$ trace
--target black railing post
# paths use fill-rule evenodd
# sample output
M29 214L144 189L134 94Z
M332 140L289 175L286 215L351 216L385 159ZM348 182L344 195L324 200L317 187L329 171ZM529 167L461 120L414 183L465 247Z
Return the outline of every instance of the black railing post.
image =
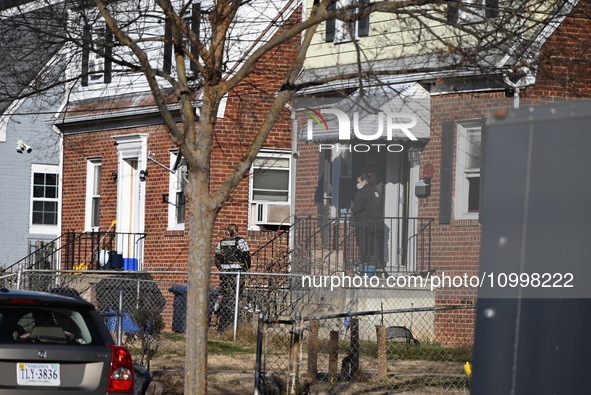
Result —
M261 379L263 375L262 356L263 341L264 321L264 317L263 312L259 312L258 317L258 322L256 344L256 351L255 374L254 391L254 395L259 395L263 393L261 386Z

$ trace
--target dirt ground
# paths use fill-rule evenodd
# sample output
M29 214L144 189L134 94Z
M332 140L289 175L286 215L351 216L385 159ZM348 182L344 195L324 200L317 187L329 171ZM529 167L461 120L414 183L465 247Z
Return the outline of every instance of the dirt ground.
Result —
M303 393L318 395L347 394L357 394L361 393L373 395L392 394L439 394L468 395L470 390L463 388L457 389L457 383L466 385L467 379L460 364L455 362L444 362L408 360L388 360L388 378L382 382L377 381L374 376L376 372L375 359L361 360L361 374L358 379L350 382L337 380L333 381L321 376L311 385L306 384L307 378L304 372L301 378ZM208 358L208 395L244 395L253 393L255 372L255 354L248 347L243 350L224 353L209 353ZM150 368L153 380L161 382L164 388L164 395L182 395L184 386L184 342L163 340L156 357L152 360ZM287 377L286 372L279 372L278 377ZM430 372L427 376L415 372ZM304 353L303 367L307 366ZM288 361L288 355L279 357ZM233 344L231 341L224 344ZM268 372L271 377L272 372Z
M237 354L233 356L217 355L208 355L208 394L215 395L239 395L252 394L254 386L254 355L245 355ZM182 369L163 368L161 363L151 365L152 375L152 380L158 380L164 385L164 394L173 395L178 395L183 394L183 388L184 382L183 377L184 373ZM176 366L178 361L172 361ZM168 362L164 365L171 365Z
M446 383L442 381L442 386L424 384L422 379L415 375L403 372L416 371L417 363L435 376L429 379L437 381L437 375L444 377L457 369L457 364L438 362L397 361L397 368L398 374L392 374L388 381L383 383L361 379L355 382L336 382L320 381L310 386L306 386L306 393L318 395L343 394L356 394L361 393L373 395L392 394L440 394L469 395L469 389L455 389L448 387ZM208 395L244 395L253 393L254 383L254 355L237 355L231 356L215 355L209 356L208 381ZM162 383L164 387L164 394L173 395L183 394L183 371L179 369L165 369L152 367L152 378ZM361 368L369 371L371 367ZM304 382L306 377L303 375Z
M254 352L250 353L235 352L228 355L220 355L212 353L208 354L208 394L215 395L235 395L252 394L254 386L255 358ZM183 394L184 382L184 341L173 341L169 339L161 339L158 352L155 358L151 361L150 368L152 379L161 382L164 388L164 394L171 395L178 395Z

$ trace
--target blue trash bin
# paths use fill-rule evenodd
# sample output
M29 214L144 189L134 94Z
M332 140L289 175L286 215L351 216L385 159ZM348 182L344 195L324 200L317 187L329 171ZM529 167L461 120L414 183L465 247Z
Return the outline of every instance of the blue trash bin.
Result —
M130 313L125 313L125 311L122 315L122 332L138 332L139 328L137 326ZM108 328L110 332L117 332L118 328L118 324L119 316L117 311L108 311L105 313L106 319L106 323Z

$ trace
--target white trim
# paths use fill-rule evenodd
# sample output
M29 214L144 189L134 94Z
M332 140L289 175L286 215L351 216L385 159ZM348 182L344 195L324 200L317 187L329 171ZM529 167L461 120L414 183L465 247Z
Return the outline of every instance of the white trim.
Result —
M339 19L335 18L334 33L334 38L333 43L338 44L350 42L355 41L358 37L358 21L348 22L343 21ZM356 4L356 0L337 0L336 5L337 9L341 8L352 7ZM356 8L351 8L350 13L352 14L356 12ZM351 31L349 31L348 25L352 26L351 27Z
M143 182L139 180L140 170L146 170L147 162L147 134L115 135L111 137L117 142L118 160L117 201L116 217L118 233L143 233L145 228L145 206L146 184L150 182L150 178ZM141 270L143 265L143 241L138 240L137 245L131 245L127 239L127 243L118 242L118 253L123 254L123 258L133 257L138 259L138 269Z
M85 231L98 231L101 226L92 226L93 206L94 196L94 186L96 181L95 177L96 173L96 167L101 167L102 165L101 158L88 158L87 161L86 186L85 209ZM100 179L99 182L99 191L98 195L100 199Z
M485 0L463 0L459 3L458 16L458 24L467 24L484 22L486 19Z
M469 183L468 179L471 175L480 177L480 169L476 169L471 173L466 169L468 141L467 140L467 130L478 127L481 128L482 126L481 122L477 120L461 121L456 123L457 127L457 142L455 152L455 176L454 199L453 210L454 208L454 219L459 220L467 220L478 219L479 212L468 212L469 187Z
M167 230L171 231L184 230L185 228L185 222L179 223L176 216L176 194L180 191L178 187L178 183L183 181L179 181L179 174L182 170L179 165L179 168L169 174L169 190L167 207L168 217L168 225ZM170 153L170 169L172 169L176 161L177 157L181 153L177 150L172 150ZM185 212L185 219L186 217L186 210Z
M289 207L290 215L291 217L292 201L292 183L294 175L292 169L292 156L290 150L282 149L262 149L258 154L250 169L249 182L249 193L248 216L248 230L260 230L260 226L256 222L255 216L257 215L258 205L270 205L284 205ZM256 159L265 158L287 159L287 167L279 168L288 172L287 197L287 201L265 201L253 199L254 189L253 182L255 169L266 168L273 169L273 165L263 166L255 166ZM290 217L285 220L285 225L291 224Z
M32 164L31 167L30 178L29 182L30 182L29 222L29 234L42 234L55 235L57 236L60 224L61 212L61 207L60 203L61 197L61 178L58 165L50 165ZM48 201L55 201L57 205L57 214L56 224L54 225L33 224L33 208L34 198L34 173L51 174L55 174L57 177L57 195L55 199L48 199Z

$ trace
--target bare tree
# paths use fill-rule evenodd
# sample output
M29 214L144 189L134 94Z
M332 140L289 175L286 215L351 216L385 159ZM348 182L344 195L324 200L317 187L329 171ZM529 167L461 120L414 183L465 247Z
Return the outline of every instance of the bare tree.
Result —
M279 24L285 27L271 37L245 46L241 33L245 24L253 25L262 15L261 7L272 6L271 1L223 0L198 3L193 0L115 1L95 0L94 4L84 1L68 3L66 19L60 12L60 29L42 30L43 39L69 49L63 54L66 66L90 51L101 55L119 72L142 73L173 142L178 147L188 166L188 198L191 202L189 255L187 349L185 376L185 394L205 393L207 361L207 310L210 276L210 254L215 218L248 172L256 156L282 112L300 89L342 80L357 80L358 87L386 76L415 73L429 73L434 80L453 72L458 75L480 74L502 79L508 88L524 86L539 62L538 38L545 33L541 27L561 18L560 10L570 10L566 1L471 1L414 0L340 3L327 0L305 2L294 14L285 15L289 1L280 4L266 24ZM264 56L276 48L294 39L299 45L285 74L277 77L283 80L257 130L216 191L210 188L210 168L216 133L217 115L224 98L248 78ZM327 37L329 22L336 20L347 29L376 12L381 22L371 33L375 38L370 48L353 39L355 61L341 62L337 60L331 72L300 79L309 49ZM169 45L174 62L155 62L151 50ZM59 84L86 79L93 72L87 68L81 73L66 72ZM105 23L109 34L97 39L90 30L99 20ZM179 106L183 121L178 124L170 109L171 103ZM24 90L7 87L2 94L7 96L23 94ZM154 35L147 26L166 27ZM28 23L22 11L19 24ZM261 37L264 27L253 36ZM189 13L193 19L187 23Z

